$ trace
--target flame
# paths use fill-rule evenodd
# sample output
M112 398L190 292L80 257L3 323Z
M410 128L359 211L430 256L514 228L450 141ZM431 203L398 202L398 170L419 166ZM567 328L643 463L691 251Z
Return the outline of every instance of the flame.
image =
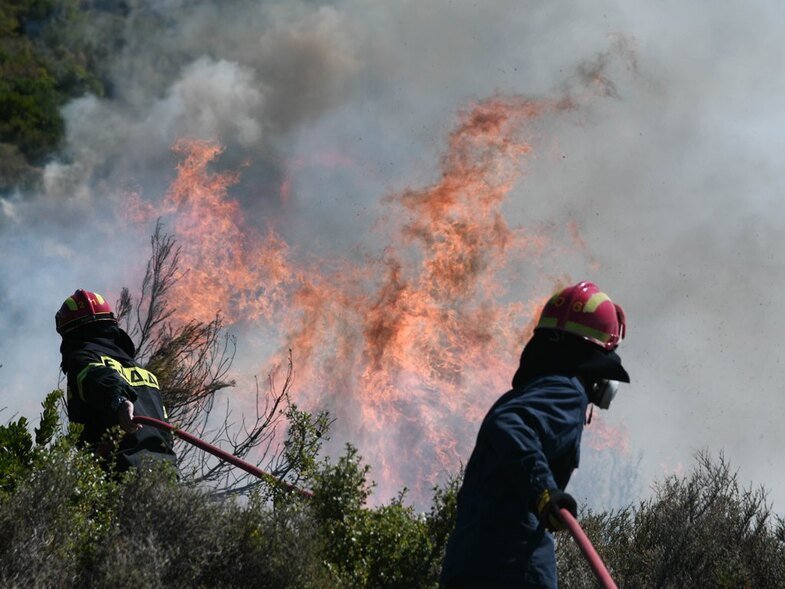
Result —
M177 167L177 175L159 207L138 203L138 197L131 197L131 212L138 221L162 216L171 218L171 229L181 247L181 267L184 271L173 290L172 297L176 307L174 318L181 320L211 321L219 310L228 323L269 319L275 310L285 299L286 282L294 275L287 261L288 246L271 228L264 236L245 222L239 203L228 196L228 189L238 181L238 174L231 172L211 172L207 166L222 153L222 147L214 142L198 140L180 140L172 147L176 153L183 154L184 159Z
M629 431L626 425L612 426L606 422L604 418L599 413L595 412L591 424L584 428L584 442L591 448L598 451L602 451L613 450L625 455L629 456L631 452Z
M394 494L402 484L425 494L445 473L452 473L466 456L481 418L492 401L507 389L536 313L552 290L553 278L542 273L538 266L552 244L550 236L507 224L501 207L523 174L523 165L532 152L533 121L575 107L570 101L537 101L519 97L494 96L460 111L456 128L450 133L437 182L384 197L386 223L377 238L385 240L382 256L366 255L364 266L345 259L325 259L287 244L273 226L264 231L248 223L238 202L229 196L238 174L209 170L222 148L215 142L182 139L173 147L182 157L175 180L160 204L154 206L132 197L129 206L137 218L168 217L180 247L184 273L172 294L179 320L211 320L219 309L229 324L242 323L266 333L283 348L293 348L298 402L312 408L328 407L336 417L341 438L356 443L373 466L381 495ZM296 162L280 189L280 199L293 199L291 174L309 162ZM314 159L315 165L350 165L346 159L330 154ZM570 247L581 243L575 226Z

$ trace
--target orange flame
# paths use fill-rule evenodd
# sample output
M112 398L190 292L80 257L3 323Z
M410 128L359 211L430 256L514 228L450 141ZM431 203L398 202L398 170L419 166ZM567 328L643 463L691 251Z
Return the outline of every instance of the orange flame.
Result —
M508 388L522 344L531 333L531 321L553 284L537 270L520 277L522 265L543 258L551 241L544 235L508 226L501 207L521 176L521 164L532 148L525 136L533 119L573 107L568 101L534 101L518 97L493 97L465 109L449 139L438 182L424 188L406 190L383 199L391 221L380 235L387 240L382 258L368 256L363 268L346 260L325 260L287 245L272 227L265 234L247 223L238 202L228 195L238 175L208 170L222 148L213 142L181 140L173 148L184 156L175 181L159 206L134 204L135 213L144 217L171 215L172 231L181 245L184 274L173 293L178 319L210 320L219 309L230 323L247 323L277 339L282 348L293 348L299 401L313 408L329 407L336 417L341 438L355 442L372 465L381 493L387 496L406 484L419 496L466 458L478 424L491 401ZM294 198L288 176L281 197ZM509 292L514 273L516 291Z
M180 140L174 146L174 151L184 155L184 159L177 167L178 174L159 207L138 204L134 198L132 210L136 219L147 220L162 215L172 217L172 231L181 246L181 267L185 269L172 294L176 304L175 319L210 321L219 310L229 323L270 318L274 309L284 301L286 281L293 275L287 261L287 244L271 229L265 236L246 224L238 202L228 197L228 189L238 181L238 175L230 172L210 172L207 167L222 151L222 147L213 142L194 140Z
M584 433L584 442L593 449L598 451L613 450L625 455L630 455L630 450L629 431L625 425L617 426L619 427L609 425L599 413L595 412L590 425L585 428Z

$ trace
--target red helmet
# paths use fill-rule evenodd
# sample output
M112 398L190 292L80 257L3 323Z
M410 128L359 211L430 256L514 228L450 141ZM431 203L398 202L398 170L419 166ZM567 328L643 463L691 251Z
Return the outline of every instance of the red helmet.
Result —
M546 328L555 329L571 333L591 342L608 351L614 350L625 336L625 315L621 307L613 302L608 295L600 291L596 285L586 280L575 285L568 287L552 296L544 307L536 329Z
M56 314L56 331L63 335L85 324L97 321L111 321L117 323L110 306L100 294L80 289L66 299Z

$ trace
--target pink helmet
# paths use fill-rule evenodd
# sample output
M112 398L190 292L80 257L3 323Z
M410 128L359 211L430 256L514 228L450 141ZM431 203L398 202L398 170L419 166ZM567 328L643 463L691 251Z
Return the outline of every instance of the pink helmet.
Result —
M555 329L576 335L608 351L614 350L625 336L625 315L621 307L614 302L592 282L583 281L575 285L565 288L551 297L544 307L536 329Z
M62 335L67 333L82 325L89 323L108 320L117 323L109 304L100 294L80 289L64 301L60 309L56 314L56 331Z

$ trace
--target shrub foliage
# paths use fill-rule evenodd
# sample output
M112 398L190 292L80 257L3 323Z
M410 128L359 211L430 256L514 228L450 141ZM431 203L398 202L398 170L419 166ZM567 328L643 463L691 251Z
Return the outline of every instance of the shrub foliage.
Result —
M106 472L91 454L77 448L74 433L63 432L55 420L58 391L47 397L42 425L59 432L41 444L34 443L24 418L1 428L3 489L0 493L0 529L8 530L0 536L0 586L5 587L215 587L303 588L406 587L435 587L443 546L445 523L451 516L438 508L420 515L400 497L388 505L366 506L372 484L356 450L350 447L336 462L312 460L308 478L316 494L314 500L270 488L267 482L239 500L180 481L172 468L156 464L118 477ZM454 486L439 490L435 504L449 509Z
M39 427L31 434L25 417L0 428L0 587L169 587L436 588L447 537L454 523L458 476L436 491L431 509L423 513L406 504L404 491L386 505L367 505L374 485L356 449L350 446L335 462L310 456L309 471L304 477L316 494L313 499L273 490L268 482L240 498L226 496L178 479L174 471L158 464L118 477L104 471L93 456L75 447L76 433L60 427L56 405L61 392L55 391L46 398ZM582 513L581 523L620 586L634 588L785 588L785 522L771 512L763 488L744 488L724 458L701 453L691 474L668 477L656 487L653 498L617 511ZM557 550L561 588L573 589L599 586L573 541L561 535Z
M785 588L785 522L771 511L764 488L743 487L723 455L715 457L705 451L698 454L694 470L683 476L671 476L655 486L653 497L636 505L609 513L585 513L580 522L620 587L747 589L752 588ZM574 543L563 537L558 546L557 554L561 586L571 589L595 587L596 582Z

